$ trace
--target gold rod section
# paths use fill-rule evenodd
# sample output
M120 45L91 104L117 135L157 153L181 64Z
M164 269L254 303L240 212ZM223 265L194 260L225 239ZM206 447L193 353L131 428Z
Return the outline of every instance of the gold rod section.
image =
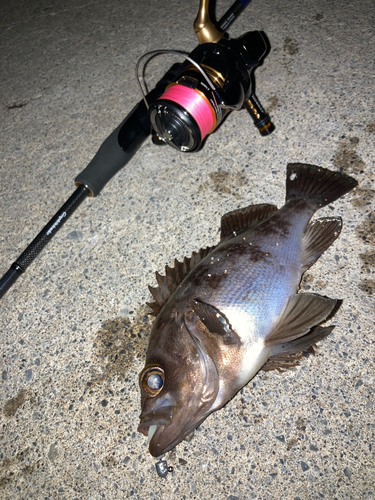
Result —
M223 33L215 27L211 20L210 20L208 7L210 0L200 0L200 4L198 14L194 22L194 30L196 35L198 39L199 44L208 43L216 43L223 37Z

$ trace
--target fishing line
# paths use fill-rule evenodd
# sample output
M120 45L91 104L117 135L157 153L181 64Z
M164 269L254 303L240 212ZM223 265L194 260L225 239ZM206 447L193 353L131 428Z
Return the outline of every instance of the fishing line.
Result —
M161 98L170 100L182 106L196 121L201 133L202 140L215 128L216 122L216 118L212 108L207 99L195 90L175 84L168 88Z
M216 104L215 94L216 88L207 74L201 66L193 59L189 55L189 53L182 51L174 49L162 49L150 51L144 54L138 61L135 68L135 73L138 85L139 85L146 107L149 109L149 104L148 104L145 92L142 87L141 80L145 79L139 75L139 67L141 62L144 58L149 57L144 66L143 71L150 60L154 57L158 55L169 54L177 54L182 55L197 68L205 79L211 89L213 93L213 97ZM145 89L147 94L147 86L145 83Z

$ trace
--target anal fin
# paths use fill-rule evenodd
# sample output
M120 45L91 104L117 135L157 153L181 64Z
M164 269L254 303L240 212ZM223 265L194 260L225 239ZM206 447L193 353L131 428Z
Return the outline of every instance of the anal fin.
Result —
M329 218L322 218L312 221L307 227L303 236L303 253L302 260L305 270L314 264L325 250L327 250L340 234L342 227L342 221L340 217L331 217Z

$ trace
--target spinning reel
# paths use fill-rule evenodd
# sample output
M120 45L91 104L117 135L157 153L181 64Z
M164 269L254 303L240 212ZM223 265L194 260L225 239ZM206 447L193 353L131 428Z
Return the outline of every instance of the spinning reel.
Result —
M0 281L0 298L5 294L83 201L88 196L97 196L111 178L128 163L150 134L155 144L168 144L182 152L194 152L200 148L208 135L212 133L232 110L247 109L261 135L268 135L275 129L268 114L264 111L255 94L254 71L263 61L269 51L269 44L265 33L260 31L248 32L236 39L230 39L225 31L252 0L236 0L218 22L212 22L214 1L201 0L199 12L194 25L199 44L190 54L174 51L153 51L142 57L137 66L144 57L158 53L175 52L184 55L184 62L174 64L156 85L132 110L124 120L103 143L90 163L75 179L77 189L12 265Z
M256 97L254 91L254 71L263 61L270 49L268 39L263 31L248 32L236 39L230 39L222 27L228 25L227 15L215 26L209 16L209 0L201 0L199 13L193 26L200 44L186 58L173 81L167 85L163 93L158 99L146 104L149 109L154 144L168 144L183 152L194 152L200 148L205 138L217 128L231 110L247 109L262 136L270 134L275 128ZM236 2L243 6L250 2ZM159 51L154 51L148 54L155 55Z

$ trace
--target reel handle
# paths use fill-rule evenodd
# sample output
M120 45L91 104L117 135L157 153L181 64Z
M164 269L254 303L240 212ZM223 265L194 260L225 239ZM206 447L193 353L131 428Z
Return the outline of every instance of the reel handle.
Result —
M244 103L244 106L253 120L254 124L258 129L261 135L262 136L266 136L271 134L275 130L275 126L272 122L269 115L263 108L259 100L253 91L249 97Z

